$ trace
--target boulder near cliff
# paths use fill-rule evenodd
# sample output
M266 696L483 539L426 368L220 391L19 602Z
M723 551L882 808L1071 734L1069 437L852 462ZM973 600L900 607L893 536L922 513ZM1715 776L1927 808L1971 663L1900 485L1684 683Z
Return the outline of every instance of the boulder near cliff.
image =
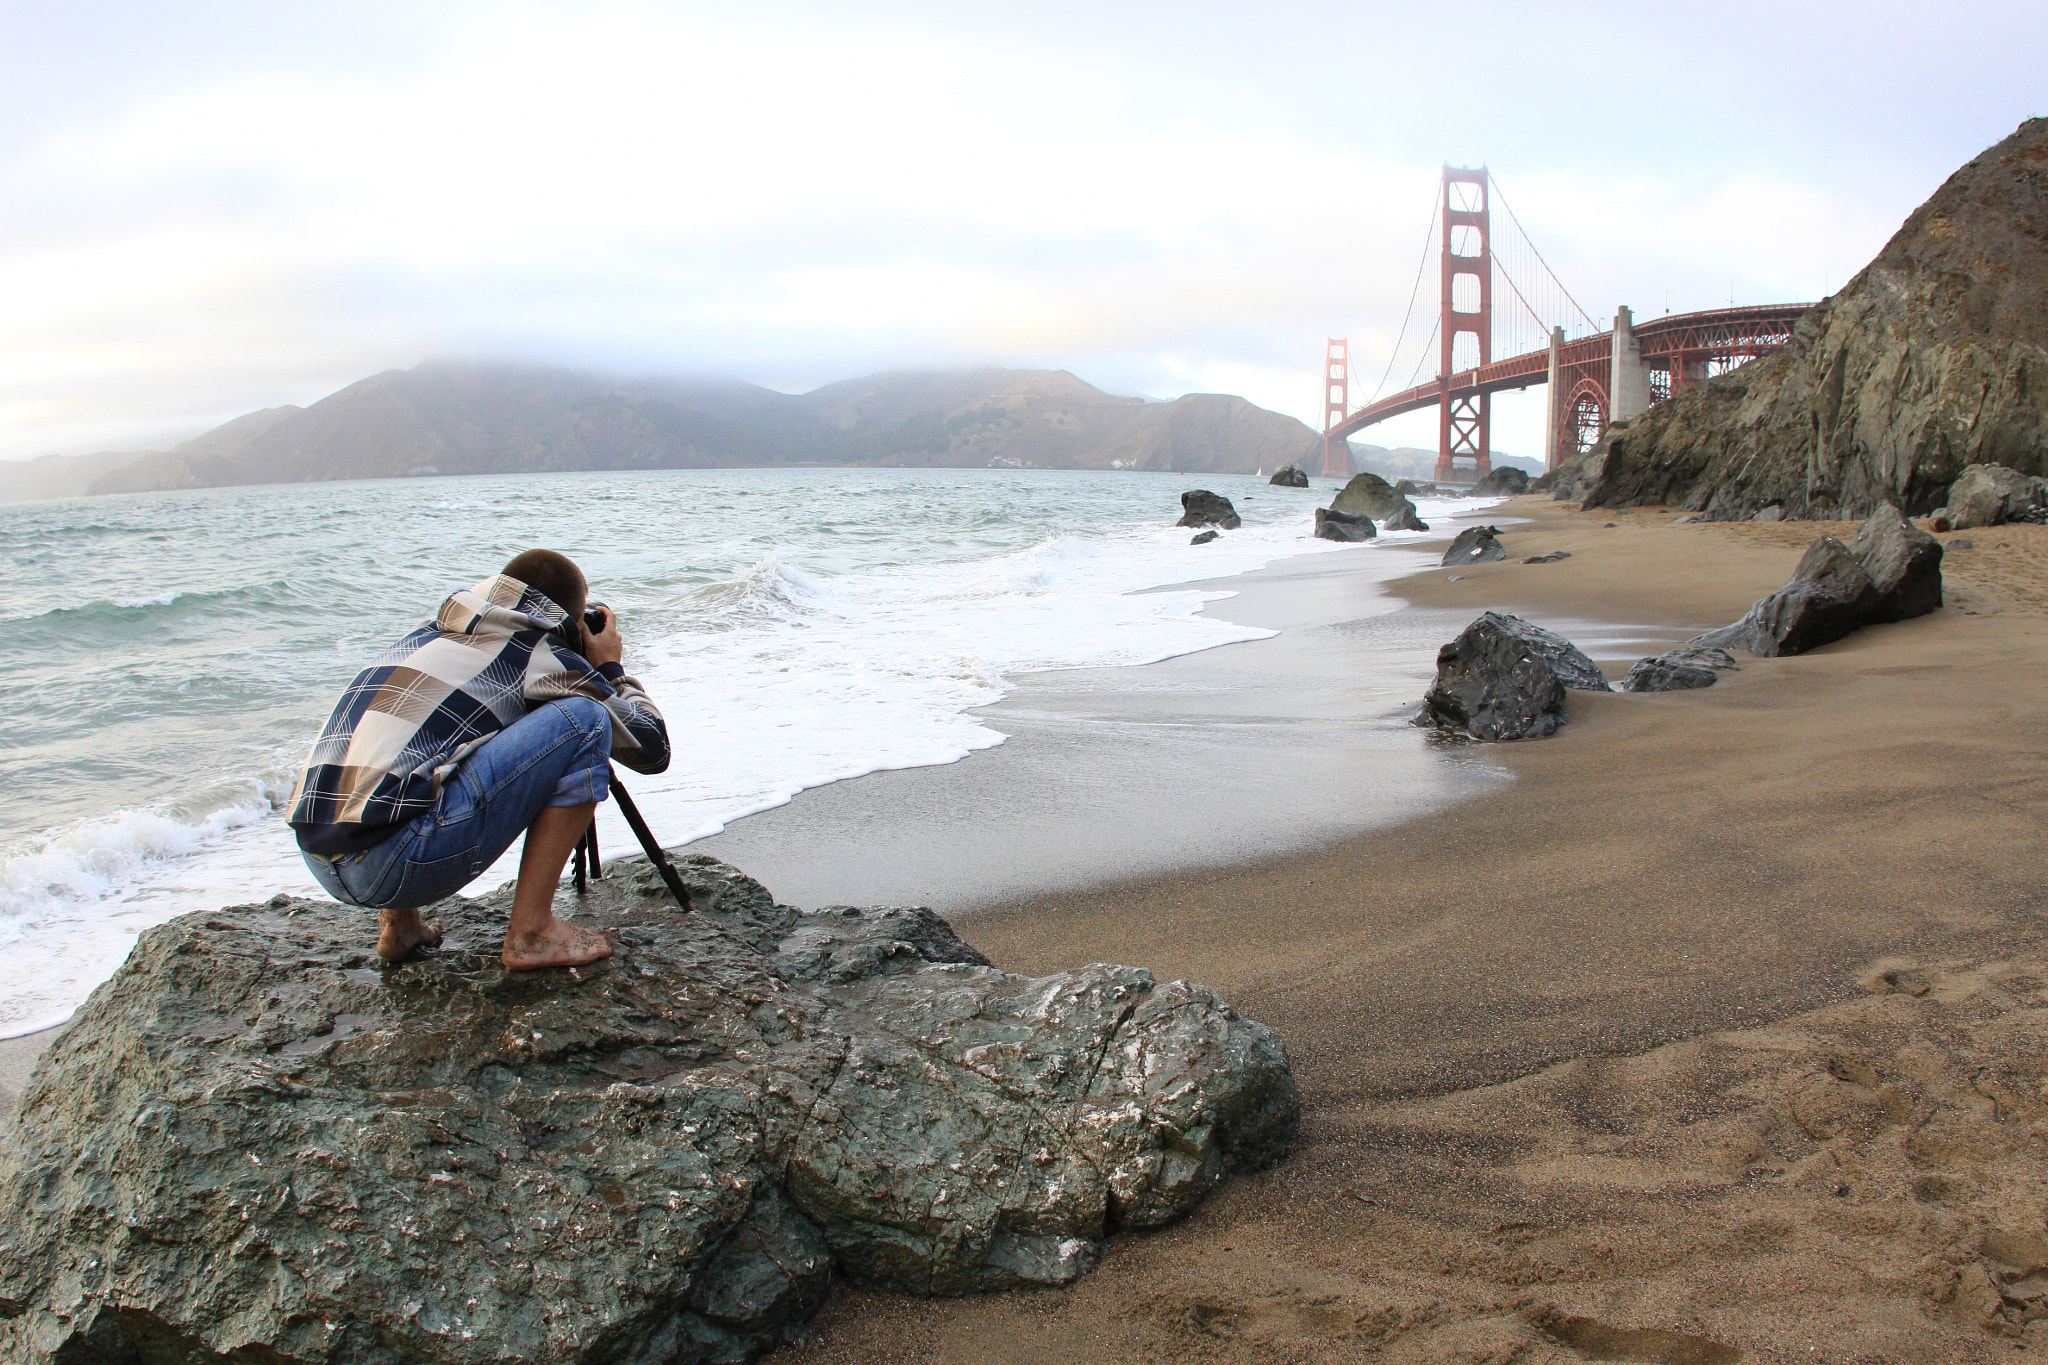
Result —
M1784 518L1860 520L1885 503L1922 516L1945 504L1951 484L1973 463L2003 465L2024 475L2042 475L2048 455L2048 119L2035 118L1960 169L1910 217L1872 262L1837 294L1808 311L1785 349L1695 387L1612 430L1575 473L1560 471L1559 496L1585 496L1587 506L1676 505L1715 519L1747 519L1775 507Z
M448 940L425 959L386 969L368 949L363 912L291 898L178 919L150 930L40 1063L0 1151L0 1357L13 1365L662 1365L747 1360L810 1317L836 1274L924 1295L1066 1283L1087 1268L1109 1233L1171 1222L1231 1172L1270 1163L1293 1141L1300 1105L1280 1040L1202 987L1105 964L1031 979L1000 972L926 909L786 908L734 869L699 855L678 859L698 910L680 913L643 860L615 862L578 917L611 930L622 951L592 968L511 975L495 963L505 894L438 906Z

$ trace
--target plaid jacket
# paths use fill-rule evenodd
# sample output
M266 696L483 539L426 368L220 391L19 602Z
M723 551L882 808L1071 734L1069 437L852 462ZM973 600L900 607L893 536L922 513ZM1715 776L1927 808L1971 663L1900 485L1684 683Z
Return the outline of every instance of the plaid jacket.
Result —
M638 772L659 773L670 761L664 721L637 682L616 669L610 679L573 651L550 643L547 632L566 621L565 612L541 592L501 574L448 597L434 620L411 632L358 675L342 696L314 745L292 796L288 821L295 827L353 824L382 827L416 817L436 807L443 783L467 755L536 706L578 694L602 702L613 718L613 758Z

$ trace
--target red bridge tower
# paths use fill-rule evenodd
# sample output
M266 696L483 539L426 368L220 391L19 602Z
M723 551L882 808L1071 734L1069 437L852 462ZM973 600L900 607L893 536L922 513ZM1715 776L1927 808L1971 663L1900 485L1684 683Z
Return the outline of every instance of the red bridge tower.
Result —
M1348 340L1332 338L1326 340L1324 454L1322 473L1325 477L1350 478L1348 440L1342 436L1332 436L1333 430L1345 421L1348 414Z
M1462 367L1470 370L1488 365L1492 359L1490 215L1488 171L1444 166L1442 185L1442 256L1439 385L1441 389L1439 454L1434 477L1438 481L1451 481L1463 475L1476 479L1490 471L1490 394L1483 392L1453 393L1449 379L1460 369L1454 363L1457 337L1470 334L1477 345L1476 357ZM1461 289L1458 281L1469 279L1473 283ZM1461 300L1475 306L1460 309Z

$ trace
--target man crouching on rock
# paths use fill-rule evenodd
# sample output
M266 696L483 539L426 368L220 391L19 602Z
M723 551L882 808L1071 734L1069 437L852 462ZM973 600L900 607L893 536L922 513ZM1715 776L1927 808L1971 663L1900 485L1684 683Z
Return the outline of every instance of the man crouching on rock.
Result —
M500 574L447 598L437 616L385 651L347 688L310 753L287 817L313 875L337 900L380 911L379 954L393 963L441 940L440 928L423 920L418 908L455 893L494 862L523 830L526 836L502 961L512 970L591 964L613 953L609 938L556 919L552 902L567 859L610 790L610 758L646 774L662 772L670 759L665 723L636 681L624 673L616 616L606 610L595 634L583 623L588 584L574 562L553 551L532 550L515 557Z

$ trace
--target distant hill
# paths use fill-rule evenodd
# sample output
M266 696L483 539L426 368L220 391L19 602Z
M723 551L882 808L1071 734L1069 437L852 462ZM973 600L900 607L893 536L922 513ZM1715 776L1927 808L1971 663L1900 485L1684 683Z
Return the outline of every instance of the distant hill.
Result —
M433 362L374 375L304 408L287 406L250 413L167 450L29 462L31 498L362 478L551 471L809 465L1135 469L1202 473L1251 472L1320 459L1321 438L1296 420L1228 395L1196 394L1160 404L1108 394L1063 371L986 369L951 372L885 372L792 396L738 381L611 376L559 368Z

